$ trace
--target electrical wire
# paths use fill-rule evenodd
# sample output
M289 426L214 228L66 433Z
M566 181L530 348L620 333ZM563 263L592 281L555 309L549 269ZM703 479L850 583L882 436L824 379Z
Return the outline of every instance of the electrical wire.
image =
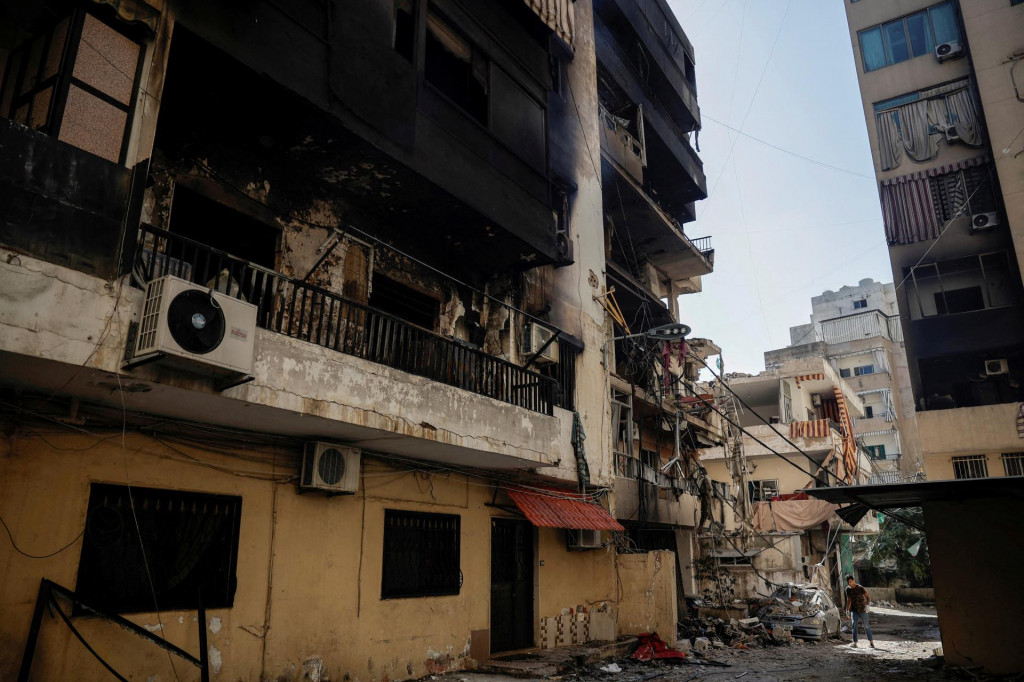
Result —
M6 532L12 546L17 553L27 558L34 559L46 559L57 555L66 550L75 544L82 538L85 533L85 528L69 542L58 549L48 553L38 555L29 553L21 549L16 542L10 529L2 517L0 517L0 523Z

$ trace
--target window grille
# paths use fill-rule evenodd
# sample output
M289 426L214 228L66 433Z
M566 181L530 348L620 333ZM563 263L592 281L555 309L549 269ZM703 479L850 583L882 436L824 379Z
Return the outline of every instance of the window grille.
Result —
M386 509L383 542L382 599L459 594L462 581L460 566L460 517L455 515L415 512Z
M1013 453L1005 453L1001 455L1005 476L1024 476L1024 452L1015 452Z
M952 461L955 479L962 479L983 478L988 477L987 464L987 457L984 455L952 457Z
M160 610L197 609L200 589L205 608L232 607L235 590L241 504L239 497L103 484L93 484L91 488L76 589L83 600L119 613L154 611L154 599Z

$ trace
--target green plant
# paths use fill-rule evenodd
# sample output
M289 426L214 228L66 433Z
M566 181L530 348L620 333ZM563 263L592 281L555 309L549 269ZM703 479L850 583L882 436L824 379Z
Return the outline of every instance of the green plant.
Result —
M930 558L925 533L891 516L886 516L880 524L880 533L873 538L858 541L856 550L864 556L869 566L880 573L903 579L913 587L931 586ZM920 507L893 510L894 514L918 525L924 528L924 516Z

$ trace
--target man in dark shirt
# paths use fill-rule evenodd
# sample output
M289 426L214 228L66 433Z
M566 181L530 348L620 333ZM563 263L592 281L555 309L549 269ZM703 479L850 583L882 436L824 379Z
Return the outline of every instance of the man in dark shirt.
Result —
M864 587L856 583L852 575L847 575L847 587L845 591L847 609L851 612L853 641L851 646L858 647L858 623L863 623L871 648L875 648L873 641L873 636L870 626L868 607L871 601L870 596Z

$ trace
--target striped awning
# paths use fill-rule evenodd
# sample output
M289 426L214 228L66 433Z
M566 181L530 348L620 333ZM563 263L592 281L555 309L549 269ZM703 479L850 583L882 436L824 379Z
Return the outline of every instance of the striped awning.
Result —
M853 483L856 477L858 467L857 452L857 445L854 437L851 417L842 390L837 387L833 387L834 393L840 415L840 423L843 429L842 450L842 465L839 476L847 483Z
M825 378L824 373L816 373L812 374L801 375L794 377L796 383L796 387L799 388L802 381L820 380Z
M888 244L907 244L939 238L940 228L929 179L987 163L992 161L987 154L958 162L934 167L910 174L883 180L880 185L880 197L886 236Z
M574 46L574 31L575 27L574 12L574 0L525 0L525 2L554 33L571 48Z
M566 491L561 489L510 487L505 490L516 506L534 526L543 527L573 529L610 530L626 530L607 511L596 503L592 496Z
M820 420L804 421L790 423L790 438L827 438L830 434L830 429L829 420L825 419Z

